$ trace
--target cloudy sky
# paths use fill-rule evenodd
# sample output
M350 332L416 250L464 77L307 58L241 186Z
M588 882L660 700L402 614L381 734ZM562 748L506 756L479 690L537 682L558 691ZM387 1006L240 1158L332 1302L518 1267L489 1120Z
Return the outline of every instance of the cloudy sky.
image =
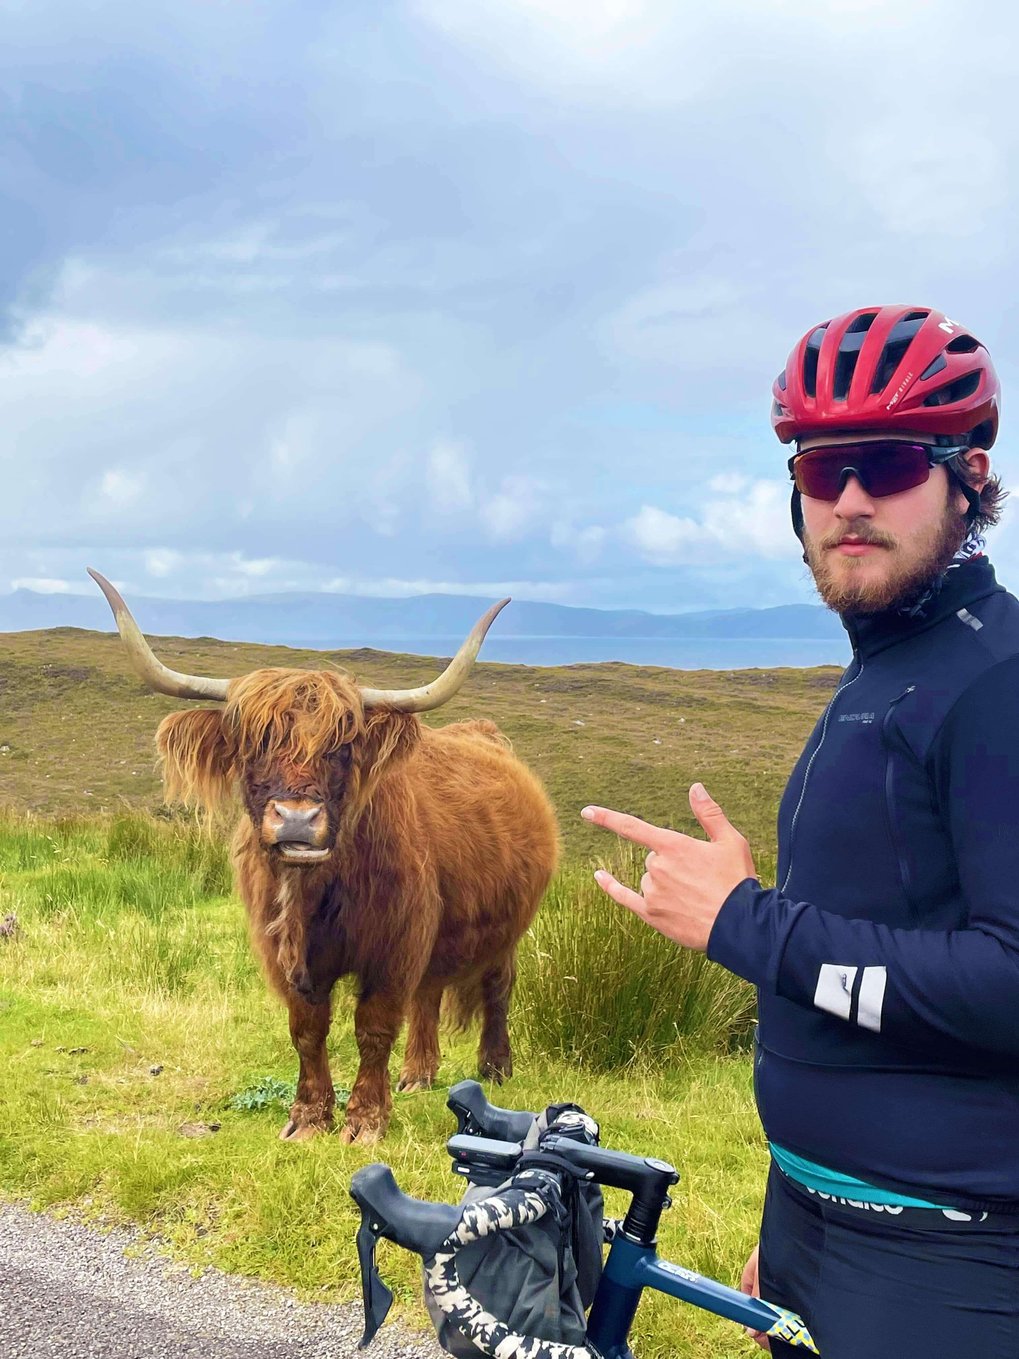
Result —
M400 595L437 590L662 611L781 603L812 598L788 523L784 454L768 427L769 386L794 341L810 324L854 306L892 301L939 307L973 329L995 354L1007 394L998 470L1019 485L1008 397L1019 390L1015 49L1019 20L1008 0L715 0L183 0L5 0L0 6L0 448L0 589L91 590L83 567L95 564L134 594L212 598L299 588ZM1000 575L1019 587L1019 510L991 542Z

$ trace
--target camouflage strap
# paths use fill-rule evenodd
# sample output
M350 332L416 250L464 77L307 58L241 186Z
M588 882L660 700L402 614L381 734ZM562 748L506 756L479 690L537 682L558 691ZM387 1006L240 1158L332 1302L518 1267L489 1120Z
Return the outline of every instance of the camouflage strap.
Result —
M588 1348L514 1334L504 1323L485 1310L460 1281L455 1260L458 1251L474 1242L501 1232L526 1226L539 1220L549 1211L549 1204L539 1190L508 1189L465 1206L459 1223L430 1260L425 1261L426 1286L438 1307L482 1353L494 1359L599 1359L594 1351Z
M426 1288L437 1306L480 1352L492 1359L600 1359L592 1347L566 1344L516 1334L478 1302L460 1280L455 1257L462 1248L501 1232L522 1228L538 1221L550 1211L550 1197L558 1194L555 1184L538 1170L523 1174L531 1180L535 1188L508 1187L487 1197L465 1205L457 1225L430 1259L424 1261ZM764 1333L815 1355L819 1352L802 1318L790 1311L759 1299L752 1304L759 1309L767 1308L774 1319ZM614 1222L609 1229L614 1236L620 1225Z
M766 1332L767 1337L777 1338L794 1347L802 1347L814 1354L820 1354L815 1343L802 1319L797 1314L778 1307L774 1304L770 1304L779 1315L774 1323Z

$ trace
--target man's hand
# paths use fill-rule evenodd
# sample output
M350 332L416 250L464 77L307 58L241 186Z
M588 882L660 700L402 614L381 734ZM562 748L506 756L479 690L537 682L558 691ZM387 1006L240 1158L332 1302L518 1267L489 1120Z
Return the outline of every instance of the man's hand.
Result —
M644 822L639 818L601 807L585 807L581 816L649 849L639 892L632 891L602 869L594 875L599 885L615 902L628 908L655 929L684 946L704 952L717 914L733 889L746 878L757 877L748 841L735 829L699 782L690 789L690 806L696 818L709 837L706 841Z
M755 1246L743 1271L740 1287L743 1293L754 1298L760 1298L759 1271L759 1246ZM762 1350L770 1352L770 1342L764 1332L754 1330L749 1327L745 1327L746 1332Z

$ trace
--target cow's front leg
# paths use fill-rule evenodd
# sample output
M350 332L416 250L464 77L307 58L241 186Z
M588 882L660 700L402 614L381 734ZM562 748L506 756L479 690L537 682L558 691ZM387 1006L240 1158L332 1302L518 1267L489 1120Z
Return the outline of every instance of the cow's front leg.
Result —
M389 1071L389 1056L403 1020L407 997L403 991L380 990L362 995L355 1012L355 1034L360 1056L359 1070L346 1109L345 1124L341 1133L341 1141L370 1143L378 1140L387 1130L392 1104Z
M330 1025L330 1002L312 1004L293 991L287 995L291 1039L299 1057L299 1077L289 1119L280 1132L281 1140L305 1140L332 1128L335 1094L328 1063L326 1041Z

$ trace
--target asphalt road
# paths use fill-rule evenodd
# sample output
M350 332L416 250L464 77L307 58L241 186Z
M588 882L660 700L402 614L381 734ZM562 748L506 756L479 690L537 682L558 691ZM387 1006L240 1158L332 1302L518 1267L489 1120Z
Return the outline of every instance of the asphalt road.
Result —
M361 1307L298 1302L285 1291L212 1270L196 1278L123 1229L106 1234L73 1222L60 1221L13 1206L0 1206L0 1356L7 1359L209 1359L344 1359L355 1354L362 1326ZM388 1322L365 1355L365 1359L438 1359L442 1352L429 1339L415 1337Z

